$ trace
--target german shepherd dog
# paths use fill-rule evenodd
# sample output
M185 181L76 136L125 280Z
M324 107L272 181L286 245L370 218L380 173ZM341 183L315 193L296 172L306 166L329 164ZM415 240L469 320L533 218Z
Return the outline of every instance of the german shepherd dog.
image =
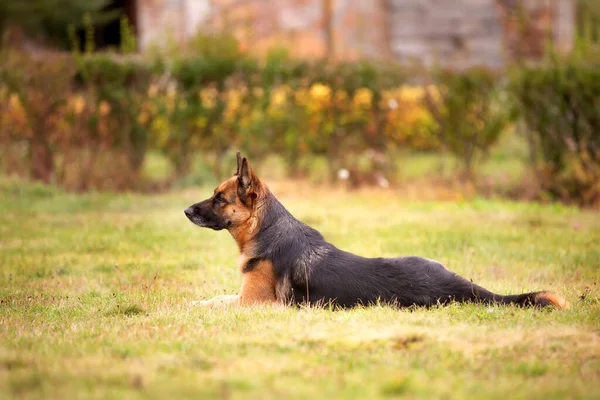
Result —
M327 242L319 232L294 218L255 174L246 158L242 159L238 151L236 174L216 187L213 196L186 209L185 214L194 224L216 230L227 229L236 241L241 254L239 264L243 279L239 295L227 295L200 302L201 305L212 306L234 303L245 305L264 303L331 305L335 307L348 307L381 303L403 307L445 304L454 301L541 307L552 306L562 309L567 307L567 301L559 295L546 292L537 292L506 296L495 294L457 275L438 262L424 258L412 256L395 258L364 258L339 249Z

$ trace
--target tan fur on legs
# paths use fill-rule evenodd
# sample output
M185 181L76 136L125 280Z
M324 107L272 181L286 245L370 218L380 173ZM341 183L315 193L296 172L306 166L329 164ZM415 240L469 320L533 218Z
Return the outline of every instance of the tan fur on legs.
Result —
M277 302L276 289L276 278L274 274L272 263L269 261L260 261L252 271L244 272L242 286L239 295L221 295L205 301L198 301L192 302L192 305L198 305L204 307L213 308L222 307L230 305L242 305L247 306L260 303L269 303L273 304Z
M240 304L245 305L250 305L258 303L273 303L277 302L276 292L275 288L276 284L276 278L273 269L272 262L264 260L266 261L260 261L251 271L243 272L243 281L240 293Z

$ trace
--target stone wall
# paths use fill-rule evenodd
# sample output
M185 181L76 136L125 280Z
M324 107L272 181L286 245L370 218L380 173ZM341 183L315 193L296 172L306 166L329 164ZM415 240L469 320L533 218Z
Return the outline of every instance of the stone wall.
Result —
M246 49L262 54L275 45L286 46L293 55L300 57L322 57L326 55L337 58L353 59L362 57L422 62L427 65L437 63L459 67L482 63L492 66L502 66L507 59L522 56L537 58L550 32L562 49L568 49L573 44L574 24L574 0L271 0L137 0L137 24L140 48L145 51L153 42L163 46L167 41L182 41L199 30L226 31L235 35ZM527 12L527 29L522 28L519 9ZM331 31L326 30L328 1Z
M503 65L508 59L526 58L533 59L541 57L549 37L553 37L558 46L564 50L569 50L574 40L574 1L569 0L393 0L390 3L390 14L392 23L390 44L396 59L403 60L419 60L428 65L435 63L457 67L462 67L474 64L485 64L496 67Z
M474 63L483 63L495 66L501 65L502 43L502 27L492 0L459 0L447 1L425 0L393 0L390 9L390 18L393 22L391 30L391 49L396 58L403 61L421 61L427 65L437 63L460 67Z

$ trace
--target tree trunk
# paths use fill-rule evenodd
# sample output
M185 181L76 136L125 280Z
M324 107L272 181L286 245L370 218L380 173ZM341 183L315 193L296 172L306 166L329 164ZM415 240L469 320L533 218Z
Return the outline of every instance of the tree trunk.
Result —
M44 139L43 135L35 134L30 142L31 170L31 178L36 181L41 181L47 184L49 184L54 173L54 158L49 145Z
M130 167L132 172L137 175L140 171L145 159L146 153L147 141L147 137L145 132L138 126L134 125L131 129L129 136L129 141L127 150L128 154L128 159Z
M224 150L217 150L216 154L215 155L215 160L213 166L213 173L215 177L220 182L223 178L223 168L222 164L227 150L223 149Z
M185 150L181 150L177 158L174 166L175 171L175 178L178 179L183 177L189 173L191 169L192 164L192 160L191 153Z
M465 182L470 183L474 183L475 178L473 170L473 154L470 153L465 155L464 160L464 165L463 176L462 178Z

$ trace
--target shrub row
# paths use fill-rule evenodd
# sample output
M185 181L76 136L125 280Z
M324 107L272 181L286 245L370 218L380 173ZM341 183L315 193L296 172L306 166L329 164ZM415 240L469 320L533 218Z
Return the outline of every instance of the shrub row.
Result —
M161 57L151 60L102 54L83 55L77 54L39 58L8 50L3 51L0 69L0 99L3 105L0 127L3 169L17 173L28 167L30 177L75 190L99 188L136 189L146 185L139 173L148 151L161 151L170 161L174 171L167 181L188 174L195 152L214 153L213 174L223 177L222 158L239 148L257 158L273 153L284 155L291 174L303 174L303 155L319 155L327 159L330 177L344 166L356 182L383 176L390 178L390 149L450 150L462 163L465 177L473 180L475 167L516 117L519 109L526 124L531 153L544 190L561 199L576 198L582 205L598 203L599 69L586 58L559 60L544 66L518 68L506 86L504 76L479 67L464 71L435 71L421 81L427 85L407 85L409 76L414 83L414 75L397 66L366 63L327 63L323 61L293 61L278 51L261 61L243 56L233 45L220 52L203 51L201 56Z
M149 150L161 151L171 161L177 178L189 172L192 157L198 150L215 154L214 174L223 176L220 161L229 150L241 148L254 157L276 152L285 156L293 173L300 173L299 159L304 154L326 155L331 160L330 169L334 171L356 153L370 150L382 152L387 146L406 143L421 148L436 148L440 145L429 128L434 122L421 102L425 90L402 85L406 77L401 69L364 63L337 63L293 61L276 54L261 62L244 57L226 57L180 58L169 63L100 54L36 58L19 52L3 51L1 73L2 100L5 107L0 128L0 139L7 150L3 156L4 169L14 169L20 164L13 159L15 155L27 156L31 177L75 190L97 188L132 189L141 182L139 174L145 156Z

